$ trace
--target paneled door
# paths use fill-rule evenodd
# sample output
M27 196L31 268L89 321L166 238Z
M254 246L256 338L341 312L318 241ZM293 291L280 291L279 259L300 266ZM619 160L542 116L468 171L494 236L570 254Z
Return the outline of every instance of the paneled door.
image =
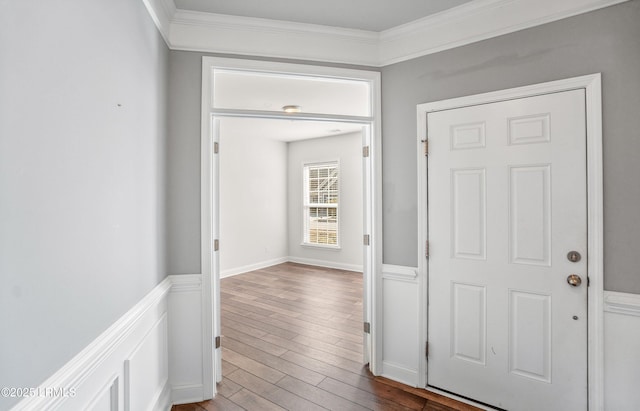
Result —
M428 272L428 342L427 377L428 385L502 409L513 410L587 410L587 187L586 164L585 90L570 91L428 113L427 122L429 139L428 176L428 229L429 249Z

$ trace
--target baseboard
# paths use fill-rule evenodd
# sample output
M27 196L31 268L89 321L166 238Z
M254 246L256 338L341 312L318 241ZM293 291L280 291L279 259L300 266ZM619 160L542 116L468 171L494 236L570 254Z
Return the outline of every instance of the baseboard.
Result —
M382 376L389 379L399 382L412 387L416 387L416 383L418 380L417 370L411 369L401 366L401 365L386 361L383 361L382 368Z
M358 265L342 263L328 260L310 259L306 258L289 256L288 261L290 262L320 267L337 269L341 270L359 272L363 272L363 265Z
M199 402L203 400L203 384L193 384L195 385L173 386L171 392L171 402L174 404L186 404L190 403Z
M167 278L158 285L138 303L83 350L38 387L38 392L45 392L53 387L66 389L73 395L45 396L27 397L13 407L13 411L64 409L118 409L131 410L131 400L147 409L166 411L170 405L168 380L167 329L167 296L171 288L171 279ZM125 363L129 368L129 376L125 378ZM125 393L131 393L130 398L125 398Z
M224 270L220 272L220 278L225 278L265 268L284 263L289 261L289 257L281 257L279 258L273 259L243 266Z

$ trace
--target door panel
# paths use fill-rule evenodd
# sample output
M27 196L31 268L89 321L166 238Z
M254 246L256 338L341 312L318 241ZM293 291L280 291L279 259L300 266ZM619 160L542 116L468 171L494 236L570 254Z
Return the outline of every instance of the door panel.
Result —
M509 410L587 410L587 258L575 263L566 259L567 252L574 250L586 256L587 240L585 94L583 89L430 113L427 117L429 138L428 181L429 293L428 336L429 340L428 385ZM566 282L569 274L577 274L584 280L581 286L573 287Z

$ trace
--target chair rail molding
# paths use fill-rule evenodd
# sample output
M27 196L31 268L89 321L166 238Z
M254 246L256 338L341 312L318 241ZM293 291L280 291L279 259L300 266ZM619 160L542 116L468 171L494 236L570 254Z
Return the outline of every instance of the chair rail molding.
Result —
M68 409L151 410L168 411L172 404L201 401L203 397L201 326L201 274L188 275L169 275L110 327L33 391L37 393L48 393L55 388L55 395L30 396L15 405L11 411Z
M640 294L636 294L608 291L604 291L604 308L605 312L635 316L640 318Z

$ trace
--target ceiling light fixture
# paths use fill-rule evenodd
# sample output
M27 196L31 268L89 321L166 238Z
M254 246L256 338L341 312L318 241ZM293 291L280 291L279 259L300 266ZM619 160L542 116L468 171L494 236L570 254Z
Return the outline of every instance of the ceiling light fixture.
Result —
M301 111L301 107L297 105L286 105L282 107L282 110L286 113L300 113Z

